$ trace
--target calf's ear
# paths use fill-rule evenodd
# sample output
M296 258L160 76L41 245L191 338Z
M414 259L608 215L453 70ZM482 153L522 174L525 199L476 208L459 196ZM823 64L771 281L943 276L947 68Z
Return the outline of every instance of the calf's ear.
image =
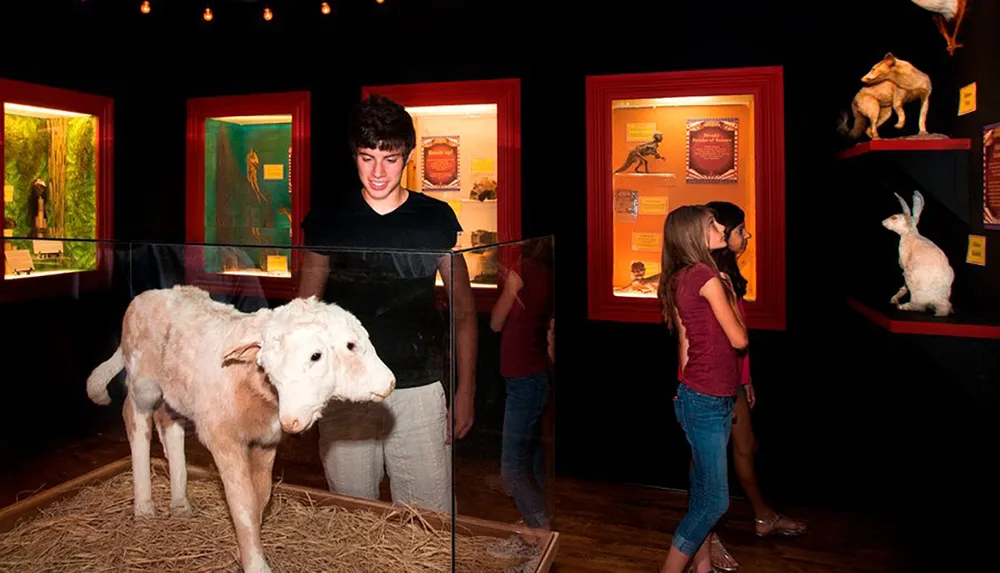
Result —
M222 361L223 367L226 363L233 362L245 363L257 360L261 346L261 342L257 340L242 342L231 347L224 352Z

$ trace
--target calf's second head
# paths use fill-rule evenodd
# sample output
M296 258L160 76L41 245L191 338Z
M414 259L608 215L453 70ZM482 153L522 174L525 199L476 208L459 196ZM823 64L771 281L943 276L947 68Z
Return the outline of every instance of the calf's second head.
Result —
M319 418L326 404L333 399L360 402L385 400L395 388L395 376L378 355L371 342L367 331L355 316L337 305L320 302L311 297L307 299L296 299L272 311L258 339L230 350L226 356L239 355L246 356L256 350L256 361L266 374L278 394L279 420L284 431L290 433L300 433L309 429Z

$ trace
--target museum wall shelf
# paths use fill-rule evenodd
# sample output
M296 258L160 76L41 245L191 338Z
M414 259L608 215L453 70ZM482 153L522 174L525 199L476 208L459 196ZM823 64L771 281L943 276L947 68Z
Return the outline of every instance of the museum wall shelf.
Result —
M189 99L187 108L186 211L186 242L194 244L255 244L257 248L244 251L239 258L234 250L222 248L195 253L211 255L211 259L192 259L187 262L193 281L212 291L228 290L243 277L253 277L270 297L286 299L296 296L301 261L299 252L290 248L304 244L300 224L309 210L311 166L310 140L311 98L308 91Z
M1000 340L1000 324L992 323L986 318L969 317L971 322L958 322L929 315L925 316L911 312L904 311L883 305L867 304L854 297L848 297L848 304L856 311L880 327L893 334L908 334L934 336L944 336L964 338L976 338ZM873 307L877 307L881 309L877 312Z
M4 160L2 213L4 222L3 249L5 269L0 285L0 301L15 301L43 297L58 296L107 287L112 259L99 241L112 238L114 230L114 102L110 98L41 85L0 79L0 105L3 109L0 154Z
M836 166L837 187L841 192L834 211L846 231L837 235L838 248L828 260L832 266L846 270L833 278L843 284L847 306L891 333L968 338L995 338L1000 336L1000 319L990 307L994 305L980 285L986 268L967 262L970 233L975 233L974 217L982 217L968 185L970 140L965 139L933 140L883 140L859 144L851 149L865 151L838 155ZM904 212L898 194L910 207L918 191L925 201L918 224L919 233L939 247L946 257L954 275L950 299L952 310L948 316L935 316L933 309L923 312L900 310L890 300L905 283L900 261L900 236L882 225L887 218ZM908 295L900 299L901 304L909 300Z
M472 278L479 312L489 312L497 298L496 251L491 249L468 250L485 244L520 240L521 236L521 148L520 79L498 79L368 86L362 87L362 98L377 93L405 106L413 118L417 141L404 173L403 186L409 190L424 193L449 203L463 228L457 248L467 250L465 258Z
M845 159L870 152L893 151L933 151L956 150L968 150L970 146L970 139L887 139L871 140L858 143L838 153L838 159Z
M681 206L722 200L739 206L746 214L746 230L752 235L746 251L737 259L747 283L746 307L749 328L784 330L786 318L783 71L780 67L762 67L586 77L588 189L588 315L591 320L656 323L662 320L656 292L660 270L663 223L670 212Z

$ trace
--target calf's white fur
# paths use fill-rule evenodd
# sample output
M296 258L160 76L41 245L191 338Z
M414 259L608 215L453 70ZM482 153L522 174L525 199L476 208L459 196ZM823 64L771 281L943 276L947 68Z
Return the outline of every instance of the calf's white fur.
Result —
M168 460L171 488L171 514L185 517L192 513L186 490L187 480L182 417L194 422L199 440L210 450L219 471L236 534L242 568L245 573L271 573L262 549L260 529L263 511L270 499L274 455L283 431L300 434L315 424L328 400L382 401L395 389L395 379L389 368L380 360L360 320L339 306L310 299L295 299L281 307L248 314L212 300L206 292L189 285L144 292L133 299L124 316L121 343L113 356L96 368L86 380L90 400L105 406L111 402L106 386L124 367L127 389L123 413L130 444L134 483L134 510L136 517L155 515L151 498L150 463L151 434L154 423Z

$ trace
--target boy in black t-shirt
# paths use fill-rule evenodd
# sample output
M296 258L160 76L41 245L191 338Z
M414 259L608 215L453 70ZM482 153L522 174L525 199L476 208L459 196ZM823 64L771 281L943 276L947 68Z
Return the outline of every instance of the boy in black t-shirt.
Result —
M396 389L383 404L331 402L318 423L321 459L331 492L376 500L384 472L389 474L393 501L442 512L451 511L451 427L459 440L467 434L474 420L476 329L475 307L465 258L447 254L456 244L461 228L452 209L445 202L402 188L400 179L416 139L412 118L400 104L375 95L357 104L350 120L350 141L362 187L360 193L350 193L331 210L310 212L302 226L307 245L333 247L332 252L305 252L299 296L316 296L340 305L355 314L370 333L375 350L396 376ZM444 387L446 356L442 356L446 325L435 309L435 277L439 271L451 296L450 308L455 324L457 386L449 412ZM356 250L338 251L335 247L351 247Z

